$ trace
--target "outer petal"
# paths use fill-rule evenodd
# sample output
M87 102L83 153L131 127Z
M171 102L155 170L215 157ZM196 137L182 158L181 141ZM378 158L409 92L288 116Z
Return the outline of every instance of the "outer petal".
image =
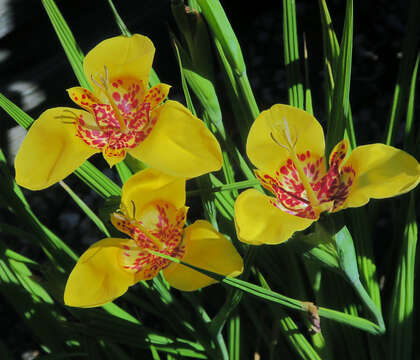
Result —
M199 220L184 229L184 234L185 254L182 260L187 263L222 275L231 276L237 276L241 274L243 269L243 263L242 259L230 241L224 237L221 233L217 232L209 222L203 220ZM165 277L172 287L185 291L193 291L217 282L215 280L181 264L173 263L163 271Z
M111 301L125 293L129 287L135 283L134 274L126 271L120 265L120 258L123 247L129 240L124 239L108 238L100 241L94 244L81 256L69 277L65 288L64 297L64 301L66 305L78 307L91 307L100 306Z
M289 239L295 231L303 230L310 226L314 220L300 217L289 214L274 206L271 202L276 200L267 196L254 189L250 189L241 193L236 200L235 205L235 224L238 238L243 242L254 245L269 244L276 244L281 243Z
M85 160L99 150L90 147L86 144L80 138L76 136L76 128L74 124L74 117L82 117L86 119L92 116L87 112L82 110L60 107L46 110L34 123L30 129L21 146L15 160L16 180L18 184L32 190L38 190L46 188L63 179L70 174L82 164Z
M84 70L87 77L91 82L91 76L98 77L101 75L105 78L104 65L107 68L110 82L116 78L132 78L142 81L146 84L148 83L150 71L151 69L155 51L155 47L149 38L145 36L135 34L130 37L119 36L107 39L101 42L88 53L84 60ZM92 82L91 83L95 90L98 91L97 85Z
M145 141L135 148L130 150L130 154L153 167L174 176L185 177L195 177L213 171L220 169L222 165L222 158L220 146L213 134L206 128L203 122L194 116L189 110L179 103L174 101L168 101L154 111L153 116L157 116L157 123Z
M151 202L158 200L164 200L172 204L175 208L179 209L185 205L186 194L185 185L185 179L173 177L154 169L148 168L137 173L128 179L123 186L121 204L125 207L126 213L129 217L134 218L133 211L135 206L135 211L136 219L139 220L143 209L148 206Z
M312 157L323 157L325 149L324 134L321 126L315 118L305 111L286 105L277 104L273 106L268 110L262 112L257 118L253 124L248 135L246 151L249 158L255 166L267 172L274 173L289 158L289 153L286 149L275 142L271 135L275 128L287 121L288 127L291 134L291 139L295 144L295 150L297 154L306 154L309 149ZM282 143L288 139L278 139Z
M383 144L372 144L358 147L353 151L344 166L352 167L356 173L356 182L351 191L347 200L344 204L343 208L350 207L358 207L367 203L370 198L387 198L403 194L413 189L420 181L420 165L415 158L403 151Z

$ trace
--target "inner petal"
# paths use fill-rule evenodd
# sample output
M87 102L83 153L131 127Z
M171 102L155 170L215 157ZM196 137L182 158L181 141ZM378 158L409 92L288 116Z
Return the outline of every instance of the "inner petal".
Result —
M257 170L256 174L262 185L265 188L275 195L277 201L273 201L273 205L290 214L310 219L317 219L317 214L313 207L308 196L307 191L299 173L296 168L295 164L290 157L279 168L274 174L270 174ZM325 163L323 157L312 156L309 150L303 153L295 154L300 167L303 171L305 177L312 189L316 188L317 184L325 173Z
M344 139L335 146L330 155L330 166L328 171L318 183L316 189L317 196L320 202L333 202L332 208L328 211L335 211L346 199L349 193L350 188L354 182L355 172L350 166L342 166L349 150L349 145L348 141Z
M150 105L150 109L154 109L157 106L162 103L167 96L169 92L170 86L165 84L157 84L148 90L147 94L145 96L143 101L144 103L148 103Z
M92 115L85 113L87 114L80 114L77 117L74 113L75 118L76 136L80 137L86 144L94 148L101 149L108 143L110 135L111 135L109 131L103 131L96 123Z
M92 105L95 104L100 103L100 101L93 93L86 89L81 87L73 87L67 90L70 97L74 102L83 108L89 111L91 111Z
M127 122L134 118L136 113L143 103L146 88L142 81L137 80L128 78L123 79L121 78L115 78L111 80L109 86L109 91L108 95L115 104L117 108L120 112L123 117L126 118Z
M150 253L146 250L151 250L174 257L180 258L184 255L185 249L182 243L182 231L185 221L187 208L176 209L173 205L167 202L159 200L151 203L141 210L140 220L130 219L123 213L114 213L111 217L111 221L116 228L130 236L132 241L122 254L121 261L124 268L129 271L135 271L137 279L149 279L157 275L158 272L169 265L170 261L156 255ZM133 211L135 215L135 209Z
M101 104L97 103L92 105L92 110L99 128L100 127L103 129L111 129L115 130L120 129L120 124L117 118L114 110L111 105L107 104Z

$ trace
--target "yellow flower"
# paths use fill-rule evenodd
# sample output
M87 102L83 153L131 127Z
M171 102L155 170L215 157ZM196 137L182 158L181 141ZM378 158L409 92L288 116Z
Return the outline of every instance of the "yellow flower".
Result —
M296 231L304 230L320 217L322 211L335 212L346 208L363 206L372 198L386 198L395 196L408 192L420 182L420 165L412 156L401 150L382 144L373 144L356 147L348 156L349 145L346 139L337 144L330 154L328 172L324 155L325 147L323 129L316 119L306 112L290 106L282 105L275 105L270 109L261 113L251 127L247 141L247 154L252 163L258 168L255 172L263 187L272 193L275 197L265 195L254 189L245 190L238 197L235 204L235 223L238 237L241 241L255 245L266 244L277 244L285 241Z
M94 92L80 87L69 88L68 92L72 100L85 110L61 107L50 109L41 114L30 129L17 155L15 163L17 183L31 190L43 189L61 180L73 172L88 158L98 152L102 152L104 157L111 166L125 158L127 152L152 167L174 176L195 177L208 172L220 169L222 162L220 146L215 138L199 119L195 117L180 103L173 101L163 102L169 91L170 85L160 84L148 89L148 81L155 50L154 46L149 38L137 34L130 37L120 36L108 39L99 44L87 54L84 60L84 70Z
M184 291L193 291L216 282L215 280L181 264L171 262L147 251L151 250L180 259L187 263L222 275L237 276L242 272L243 266L242 259L228 239L214 229L210 222L199 220L184 228L188 208L185 205L185 180L170 176L153 169L146 169L131 177L123 186L120 210L111 215L111 222L116 228L130 237L129 239L115 238L106 238L92 245L80 258L68 279L64 295L64 304L77 307L91 307L100 306L124 294L128 288L139 281L153 278L162 270L165 277L171 286Z

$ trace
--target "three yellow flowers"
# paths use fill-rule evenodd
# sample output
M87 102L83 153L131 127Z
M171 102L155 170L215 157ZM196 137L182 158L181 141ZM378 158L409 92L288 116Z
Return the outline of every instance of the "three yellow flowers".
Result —
M148 89L148 81L155 49L148 37L135 35L105 40L88 53L84 62L84 69L93 91L76 86L68 90L71 99L85 110L59 107L45 111L29 130L15 161L17 183L32 190L43 189L68 176L93 154L101 152L110 166L124 159L127 152L151 167L134 175L123 186L120 210L111 216L112 225L130 238L108 238L95 243L80 257L67 282L64 298L66 304L81 307L100 306L120 296L138 281L151 279L161 271L171 286L188 292L212 284L214 280L181 264L171 262L155 253L171 256L198 267L224 275L237 276L242 272L243 262L231 242L204 220L199 220L186 227L185 185L186 179L220 169L222 162L220 146L211 132L181 104L166 99L170 87L163 83ZM420 180L420 164L412 157L403 151L381 144L361 146L350 153L347 141L343 140L332 151L327 168L323 130L315 118L303 111L286 105L275 105L269 110L262 112L251 128L247 143L247 155L257 168L255 172L263 187L274 196L268 196L254 189L243 191L235 202L235 222L238 238L249 244L275 244L287 241L294 232L308 228L323 211L333 212L366 204L370 198L384 198L398 195L413 189Z

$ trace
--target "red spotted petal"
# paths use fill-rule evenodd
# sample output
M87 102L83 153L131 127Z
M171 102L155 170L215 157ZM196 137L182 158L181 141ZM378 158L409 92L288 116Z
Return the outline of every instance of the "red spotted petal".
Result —
M335 146L330 155L330 166L328 172L317 185L316 190L318 199L322 202L325 201L334 201L333 210L343 203L347 197L349 188L354 183L355 171L349 167L341 168L343 162L347 155L349 148L348 140L343 140Z
M97 124L103 129L119 129L120 125L113 109L111 105L105 104L101 104L97 103L92 105L92 110L96 120Z
M93 93L88 90L81 87L74 87L67 90L70 97L73 101L81 107L89 111L91 110L92 106L93 105L99 103L100 103L100 101Z
M170 86L165 84L159 84L154 86L147 92L147 93L143 101L143 102L151 104L150 105L150 109L154 109L157 106L162 103L167 96L170 88Z
M308 197L305 187L300 177L293 160L289 158L274 174L270 174L257 170L256 174L262 185L265 188L276 196L277 201L272 204L293 215L315 220L317 216ZM309 150L296 156L302 169L309 183L314 190L320 186L319 184L326 172L324 159L321 157L316 157L312 156Z
M169 265L170 261L152 254L147 251L148 249L178 258L182 258L185 250L182 244L182 230L185 222L186 212L186 208L176 209L172 204L162 201L149 204L143 211L140 221L128 218L124 213L115 213L111 215L111 222L116 228L130 236L134 240L125 249L122 256L122 264L125 269L135 272L137 280L146 279L150 279L157 275L158 272Z
M123 117L127 117L127 120L132 119L133 116L142 105L145 92L145 88L144 84L140 81L132 79L113 79L110 83L110 95L113 101L122 115Z

